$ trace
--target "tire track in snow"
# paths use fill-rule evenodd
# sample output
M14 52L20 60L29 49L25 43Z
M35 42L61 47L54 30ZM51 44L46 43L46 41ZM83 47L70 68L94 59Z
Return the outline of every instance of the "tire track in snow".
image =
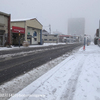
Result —
M79 64L78 62L78 67L77 67L71 77L68 81L67 84L67 86L65 86L59 99L56 100L73 100L74 94L76 90L77 83L79 76L81 72L81 70L83 66L86 56L83 56L85 57L81 59L80 62Z

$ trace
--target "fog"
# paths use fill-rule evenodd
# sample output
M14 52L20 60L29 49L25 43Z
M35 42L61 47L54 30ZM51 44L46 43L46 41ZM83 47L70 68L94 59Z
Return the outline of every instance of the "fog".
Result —
M34 17L36 18L40 21L43 26L44 29L49 30L49 23L51 26L51 32L56 31L62 32L64 34L68 34L68 19L71 18L85 18L85 34L88 34L92 36L93 37L95 33L97 28L99 28L100 11L100 0L0 0L0 11L11 14L11 19L17 19L34 18Z

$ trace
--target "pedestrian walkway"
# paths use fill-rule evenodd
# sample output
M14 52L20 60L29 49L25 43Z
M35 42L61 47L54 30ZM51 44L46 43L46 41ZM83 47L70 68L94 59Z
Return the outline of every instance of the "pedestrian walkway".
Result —
M97 46L92 43L91 45L85 47L85 51L84 52L83 47L79 49L79 51L74 54L70 56L52 69L42 76L32 83L22 90L16 94L11 98L8 100L100 100L100 47Z

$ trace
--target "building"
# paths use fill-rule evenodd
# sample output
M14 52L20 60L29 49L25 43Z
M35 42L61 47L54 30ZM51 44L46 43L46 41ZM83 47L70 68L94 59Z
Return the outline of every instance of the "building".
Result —
M99 21L99 28L98 32L99 30L98 35L98 46L100 46L100 19ZM95 40L95 36L94 39ZM97 41L95 41L95 42L96 42Z
M65 35L59 35L59 42L69 43L72 42L79 42L79 37L77 36Z
M73 40L73 36L69 35L59 35L59 42L66 42L64 43L69 42Z
M12 45L17 46L15 45L22 45L23 41L25 41L25 28L20 27L12 26L11 30L12 36ZM19 44L19 43L20 43L21 44Z
M58 43L58 34L51 34L45 30L43 30L42 33L42 38L44 43Z
M94 36L94 44L97 45L98 44L99 34L99 29L96 29L96 32Z
M23 41L28 41L30 45L31 44L42 44L42 27L43 27L41 23L35 18L34 19L22 20L12 20L11 22L12 36L12 43L16 45L20 44L19 43L19 39L20 41L21 45Z
M100 38L100 19L99 21L99 40Z
M70 18L68 21L68 34L74 36L79 36L79 41L83 41L84 40L85 28L85 19L83 18Z
M0 46L4 47L2 46L10 45L11 44L11 40L10 27L10 19L11 15L9 14L5 14L7 13L0 12Z
M59 42L64 42L65 43L73 41L73 36L69 35L59 35Z
M49 32L44 29L42 30L42 34L51 34Z

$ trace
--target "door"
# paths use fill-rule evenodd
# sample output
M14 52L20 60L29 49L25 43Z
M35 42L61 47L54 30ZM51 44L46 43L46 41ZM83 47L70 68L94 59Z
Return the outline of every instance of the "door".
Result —
M31 38L27 38L28 43L31 44Z
M0 46L3 46L4 42L3 44L3 35L0 35Z

